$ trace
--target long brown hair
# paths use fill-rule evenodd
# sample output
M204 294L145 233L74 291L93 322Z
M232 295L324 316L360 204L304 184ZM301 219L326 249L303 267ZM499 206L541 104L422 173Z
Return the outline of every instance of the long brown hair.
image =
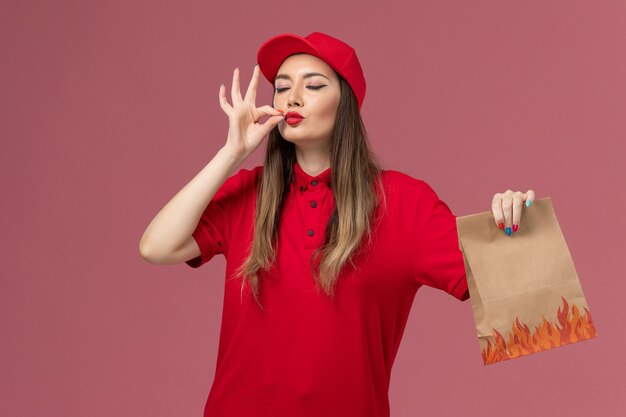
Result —
M382 168L370 148L365 127L361 118L356 97L346 80L336 73L340 83L341 95L336 119L331 138L331 188L335 202L335 207L327 224L322 245L313 252L310 263L311 272L317 285L330 297L334 297L336 282L340 271L347 261L356 266L351 258L363 248L363 238L367 237L368 246L372 241L372 234L376 209L381 202L387 207L381 179ZM284 139L276 126L269 132L261 180L257 185L256 212L253 237L247 258L237 270L234 278L242 277L242 294L246 280L250 285L256 302L263 309L259 301L260 283L256 272L260 269L269 270L276 257L276 246L280 216L284 200L294 179L295 144ZM377 190L382 198L378 199Z

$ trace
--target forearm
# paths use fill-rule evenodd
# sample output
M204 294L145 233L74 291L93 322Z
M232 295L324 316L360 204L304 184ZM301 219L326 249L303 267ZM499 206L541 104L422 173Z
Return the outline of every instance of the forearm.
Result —
M246 159L230 152L222 147L209 163L170 200L158 213L149 224L140 241L140 252L144 258L157 257L165 253L171 253L184 245L195 229L204 210L222 185L242 163Z

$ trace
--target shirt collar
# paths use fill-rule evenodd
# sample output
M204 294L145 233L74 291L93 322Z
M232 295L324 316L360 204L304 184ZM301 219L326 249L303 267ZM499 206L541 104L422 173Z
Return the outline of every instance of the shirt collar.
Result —
M331 179L331 173L332 167L330 167L321 173L315 176L311 176L302 169L298 163L297 159L295 159L293 169L296 188L302 187L303 190L307 188L307 186L312 185L311 182L316 180L318 184L323 184L330 187Z

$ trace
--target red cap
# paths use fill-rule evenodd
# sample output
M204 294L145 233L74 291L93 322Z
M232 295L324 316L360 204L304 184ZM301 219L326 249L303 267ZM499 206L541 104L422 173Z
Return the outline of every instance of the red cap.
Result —
M323 60L347 81L356 96L360 110L366 91L366 84L362 69L354 48L342 41L326 34L318 32L313 32L305 37L289 33L280 34L271 38L261 45L257 54L257 61L261 71L273 86L278 69L284 60L292 54L301 52L313 55Z

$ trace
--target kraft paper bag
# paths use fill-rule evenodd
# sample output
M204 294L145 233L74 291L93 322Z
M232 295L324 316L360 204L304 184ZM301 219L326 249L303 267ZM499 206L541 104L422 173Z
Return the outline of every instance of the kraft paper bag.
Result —
M530 208L524 205L518 231L509 236L496 226L492 211L488 211L456 218L460 249L463 253L472 309L484 365L491 364L597 337L597 334L572 258L554 212L551 197L535 200Z

